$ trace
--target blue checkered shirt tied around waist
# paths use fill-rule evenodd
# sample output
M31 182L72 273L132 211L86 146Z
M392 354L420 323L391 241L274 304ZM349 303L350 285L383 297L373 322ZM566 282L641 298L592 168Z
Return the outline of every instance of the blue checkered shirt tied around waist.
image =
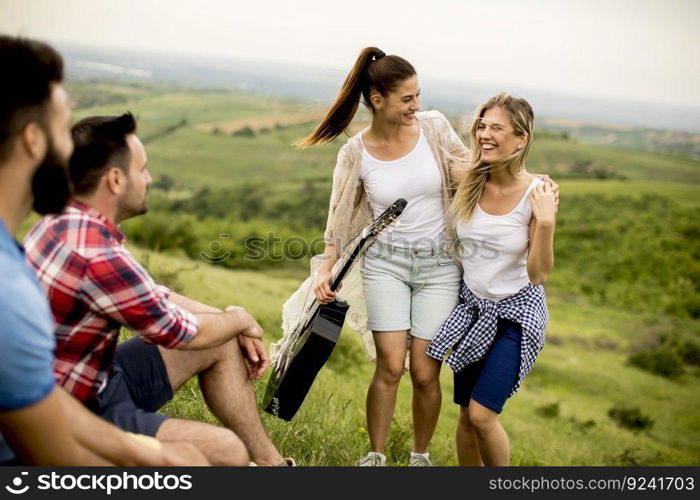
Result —
M458 304L438 332L429 347L427 354L441 362L451 348L452 352L446 362L455 372L459 372L468 365L478 361L487 353L497 334L497 323L499 318L510 320L521 325L522 330L521 355L518 380L509 396L516 393L525 377L533 367L536 357L543 347L548 316L543 286L528 285L515 294L497 302L476 297L466 285L462 283Z

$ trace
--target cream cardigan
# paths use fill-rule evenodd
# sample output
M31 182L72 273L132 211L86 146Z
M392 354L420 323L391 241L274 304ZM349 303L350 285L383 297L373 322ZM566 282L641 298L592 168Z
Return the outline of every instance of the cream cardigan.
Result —
M327 244L334 244L341 254L360 234L363 228L372 223L372 213L366 192L360 180L360 172L362 147L360 133L350 138L340 149L334 171L328 218L324 238ZM421 127L440 168L442 179L443 205L445 209L445 251L452 256L458 242L456 235L454 220L448 209L454 194L450 172L451 158L468 159L469 151L443 114L437 111L416 112L416 117ZM350 308L346 319L348 324L361 337L370 360L374 360L376 356L372 334L367 328L367 320L359 266L354 266L343 281L342 289L338 294L339 298L348 302ZM283 306L283 339L270 347L273 364L278 353L292 331L313 300L312 286L315 274L324 256L319 255L311 258L311 274Z
M360 132L354 136L340 149L334 171L327 226L324 235L325 243L333 243L341 253L351 241L360 234L361 230L372 222L372 214L366 191L360 180L362 146ZM448 158L453 155L462 158L468 158L469 152L442 113L438 111L428 111L415 114L440 168L442 177L443 204L446 209L449 205L453 195ZM445 209L446 239L452 242L456 239L454 220L450 213Z

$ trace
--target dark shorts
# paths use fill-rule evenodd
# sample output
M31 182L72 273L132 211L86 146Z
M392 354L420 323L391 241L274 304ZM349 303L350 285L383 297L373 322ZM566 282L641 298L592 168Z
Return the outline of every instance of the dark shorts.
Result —
M167 374L166 368L157 346L145 344L140 338L136 337L119 344L106 387L88 406L96 413L125 431L154 436L163 422L170 417L155 412L174 396Z
M501 414L504 405L517 381L519 375L522 328L518 323L503 319L499 319L495 339L488 352L477 362L469 365L459 372L454 374L454 403L466 407L472 399L495 412Z

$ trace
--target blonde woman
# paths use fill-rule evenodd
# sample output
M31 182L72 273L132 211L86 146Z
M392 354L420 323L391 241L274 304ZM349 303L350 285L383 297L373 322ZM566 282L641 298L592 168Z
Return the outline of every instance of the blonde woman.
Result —
M555 194L547 183L526 171L525 162L532 139L534 115L531 107L525 100L502 93L490 99L477 110L470 132L472 152L467 178L459 186L452 203L461 249L463 280L458 304L431 343L428 355L441 361L449 349L454 350L446 361L454 371L454 400L461 408L456 437L459 465L505 466L509 464L510 450L508 435L497 419L507 399L514 394L533 365L544 342L544 332L548 319L543 284L554 263L553 246L556 206Z

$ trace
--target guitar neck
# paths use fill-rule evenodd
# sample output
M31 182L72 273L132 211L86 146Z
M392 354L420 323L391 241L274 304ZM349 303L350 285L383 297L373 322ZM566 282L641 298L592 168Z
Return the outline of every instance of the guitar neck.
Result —
M371 237L365 236L360 239L350 253L349 251L346 257L343 257L344 261L338 273L332 280L330 288L334 293L350 269L355 259L356 259L362 248L368 241Z

